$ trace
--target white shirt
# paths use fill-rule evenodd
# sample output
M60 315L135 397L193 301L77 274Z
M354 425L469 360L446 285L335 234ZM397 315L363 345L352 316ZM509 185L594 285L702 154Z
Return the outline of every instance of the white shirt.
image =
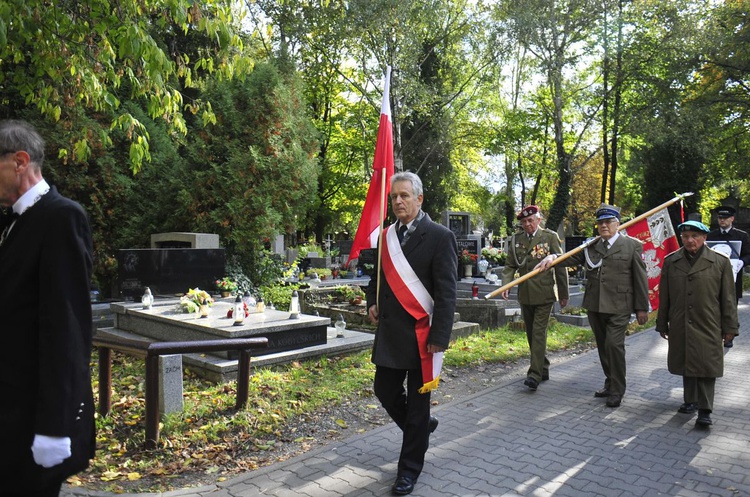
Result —
M13 205L13 211L19 215L23 214L26 210L32 206L44 195L50 191L50 187L46 181L43 179L32 187L19 198Z

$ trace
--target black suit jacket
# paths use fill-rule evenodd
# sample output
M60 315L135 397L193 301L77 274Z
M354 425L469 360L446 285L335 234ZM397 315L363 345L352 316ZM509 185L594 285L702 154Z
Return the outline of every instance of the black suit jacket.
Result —
M428 343L448 348L454 320L457 286L458 259L455 235L445 227L432 221L426 213L402 248L406 258L420 280L434 300L434 310ZM378 327L373 346L372 360L376 365L399 369L419 369L421 365L415 330L416 321L400 304L381 271ZM376 277L372 276L367 291L367 308L376 304ZM377 266L374 275L379 273Z
M20 217L0 250L0 297L2 318L0 326L4 353L0 365L0 394L4 400L0 412L0 473L4 490L27 491L61 481L86 467L94 452L94 410L90 371L92 323L89 293L92 264L92 240L87 216L80 205L62 196L53 188ZM35 434L72 438L72 456L53 468L45 469L34 462L31 447Z

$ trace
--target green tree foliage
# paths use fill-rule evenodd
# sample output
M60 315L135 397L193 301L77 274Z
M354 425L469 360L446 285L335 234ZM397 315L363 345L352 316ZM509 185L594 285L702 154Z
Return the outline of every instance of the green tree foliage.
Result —
M696 82L689 97L692 102L707 108L713 123L712 135L716 153L706 172L711 176L712 196L731 194L745 199L750 191L750 184L747 180L750 170L750 79L750 25L746 3L739 1L727 1L716 7L705 24L705 33L700 39L702 56L699 62ZM721 197L714 199L714 204L706 207L714 207Z
M695 192L696 196L686 198L686 213L696 212L701 201L700 191L704 188L707 177L704 171L704 167L712 152L710 143L703 139L707 132L700 113L695 115L675 116L664 120L663 128L651 130L651 138L648 143L639 148L636 153L636 159L642 166L644 184L649 186L644 191L642 210L654 207L674 197L676 193ZM679 222L678 207L676 205L669 210L674 224Z
M305 111L300 81L295 76L271 63L258 64L246 81L215 82L207 88L205 94L213 103L217 124L193 132L194 140L186 146L185 155L189 166L180 172L176 214L184 224L195 229L219 234L229 254L238 256L243 267L255 267L255 255L262 249L263 239L295 230L297 219L305 217L315 195L318 171L315 155L318 147L317 134Z
M230 2L225 0L208 0L198 3L185 0L158 0L111 2L100 0L81 2L63 0L53 4L40 0L0 0L0 85L3 95L2 104L16 109L31 105L51 122L58 122L70 132L67 142L59 151L60 158L78 163L90 160L95 149L112 145L114 129L123 132L129 144L129 162L134 172L151 159L148 134L143 123L122 108L122 102L133 99L141 102L149 117L163 119L171 133L186 134L184 112L199 114L205 123L214 121L210 105L199 98L185 98L184 89L196 87L204 78L225 79L248 71L252 64L242 51L242 39L237 35ZM85 127L88 113L108 116L106 126L97 126L95 134ZM198 36L202 40L189 51L178 39Z
M592 55L590 41L602 7L600 2L588 0L523 0L502 6L508 10L500 17L507 18L513 34L538 62L545 79L551 105L547 110L551 119L556 157L557 185L554 200L549 210L548 227L554 230L560 225L568 209L571 195L572 165L574 159L578 154L582 139L588 131L598 106L584 90L594 77L585 72L586 59ZM577 71L570 70L572 66L577 66ZM575 119L577 126L570 125Z

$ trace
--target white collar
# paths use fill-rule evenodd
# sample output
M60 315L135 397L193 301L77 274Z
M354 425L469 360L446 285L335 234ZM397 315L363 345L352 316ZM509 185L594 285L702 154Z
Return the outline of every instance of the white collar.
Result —
M42 179L21 196L13 205L13 211L20 215L32 206L44 195L49 192L50 188L46 180Z
M619 232L615 232L615 233L609 240L605 241L604 240L602 241L609 244L609 246L611 248L618 238L619 238L620 234Z

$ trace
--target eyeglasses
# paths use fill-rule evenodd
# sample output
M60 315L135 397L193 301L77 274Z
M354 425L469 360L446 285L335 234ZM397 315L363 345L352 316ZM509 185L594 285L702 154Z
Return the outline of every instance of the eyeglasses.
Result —
M3 156L11 153L15 153L18 151L14 150L2 149L4 150L0 150L0 156Z

